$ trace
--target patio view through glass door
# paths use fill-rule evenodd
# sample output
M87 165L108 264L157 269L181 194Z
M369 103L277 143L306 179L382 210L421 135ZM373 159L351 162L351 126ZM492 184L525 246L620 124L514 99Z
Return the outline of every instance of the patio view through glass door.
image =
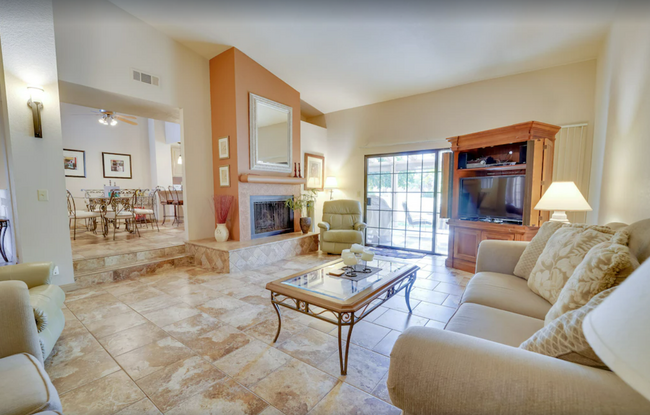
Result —
M368 225L366 239L367 245L447 255L449 230L445 219L440 220L440 211L442 167L441 153L449 150L428 150L415 152L365 156L366 166L366 221Z

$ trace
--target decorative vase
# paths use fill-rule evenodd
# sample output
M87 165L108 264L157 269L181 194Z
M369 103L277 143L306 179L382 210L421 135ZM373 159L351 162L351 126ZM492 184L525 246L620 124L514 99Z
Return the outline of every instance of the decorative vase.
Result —
M303 234L307 234L310 230L312 222L312 221L310 217L301 217L300 220L300 226L303 233Z
M229 231L225 223L221 223L223 224L217 224L214 234L216 241L220 242L224 242L228 240L229 238Z

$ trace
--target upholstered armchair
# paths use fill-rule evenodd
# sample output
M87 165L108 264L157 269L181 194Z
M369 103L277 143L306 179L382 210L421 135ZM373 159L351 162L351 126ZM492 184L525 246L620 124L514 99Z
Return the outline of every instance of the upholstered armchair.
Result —
M65 318L61 309L65 299L65 294L59 286L51 284L54 265L48 262L42 263L29 263L0 267L0 281L23 281L29 291L29 303L33 309L34 318L37 326L37 332L42 351L43 360L48 357L62 332L65 324Z
M364 231L367 225L362 222L363 214L361 203L355 200L336 200L324 202L323 213L323 222L319 223L320 233L320 247L322 252L334 254L340 254L342 250L350 248L352 244L364 244Z

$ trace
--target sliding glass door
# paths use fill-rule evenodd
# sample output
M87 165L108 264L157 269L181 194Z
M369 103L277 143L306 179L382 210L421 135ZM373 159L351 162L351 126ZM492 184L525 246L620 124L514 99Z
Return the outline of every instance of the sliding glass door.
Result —
M440 220L441 164L440 153L447 150L428 150L424 151L366 156L366 197L367 244L373 246L387 247L427 253L447 254L448 228L445 220Z

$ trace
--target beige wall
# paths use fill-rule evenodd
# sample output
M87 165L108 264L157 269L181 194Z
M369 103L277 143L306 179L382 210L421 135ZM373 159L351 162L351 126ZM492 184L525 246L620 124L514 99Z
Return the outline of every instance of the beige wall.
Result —
M341 189L335 193L335 198L348 198L363 200L364 155L449 147L445 138L532 120L561 125L586 122L593 126L596 76L596 60L579 63L478 82L433 92L328 114L324 116L327 129L327 174L337 176ZM313 120L322 124L322 119ZM592 135L591 126L587 134Z
M300 162L302 166L303 176L305 175L304 152L312 154L325 156L325 168L326 176L329 175L328 165L330 158L327 154L328 149L327 140L327 130L319 126L303 121L300 122L301 130L301 146L302 152ZM330 191L327 190L322 192L317 192L317 198L315 202L314 217L312 223L314 229L318 231L317 224L322 221L323 202L329 200Z
M598 117L594 139L594 159L592 173L592 197L597 197L598 204L591 204L594 208L591 219L601 224L615 221L629 223L650 217L650 171L648 157L650 153L650 19L646 18L642 20L625 19L614 23L603 48L599 64L597 111Z
M210 90L208 61L191 50L154 29L106 0L83 1L71 0L56 0L54 4L54 17L59 80L167 105L181 109L185 208L185 227L189 240L212 237L214 229L214 218L211 208L211 198L213 191L212 157L209 90ZM160 88L133 81L131 69L138 69L160 77Z

